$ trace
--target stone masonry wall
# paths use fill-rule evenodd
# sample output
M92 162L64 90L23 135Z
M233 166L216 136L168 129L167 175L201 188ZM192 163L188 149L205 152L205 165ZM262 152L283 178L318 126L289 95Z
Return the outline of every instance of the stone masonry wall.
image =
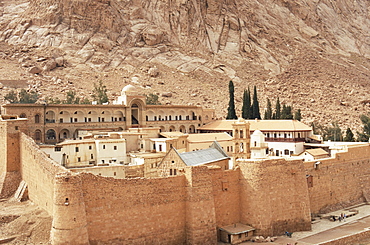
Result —
M186 216L185 208L186 204L185 187L185 176L180 176L167 178L149 179L117 179L100 177L89 174L81 174L84 202L85 203L89 238L91 244L95 244L99 241L104 243L115 242L121 244L184 244L186 240L185 228Z
M308 188L310 197L310 205L312 213L323 213L357 204L366 201L370 201L370 146L367 145L347 148L349 152L337 153L335 158L327 159L322 159L311 162L305 162L305 168L306 174L312 176L313 182L312 180L313 186ZM316 169L314 168L314 164L319 161L320 163Z
M304 173L303 162L300 160L293 160L289 161L280 158L262 161L249 161L239 162L241 191L240 193L241 207L241 223L250 225L256 229L255 234L264 236L281 235L286 231L295 231L310 230L311 226L310 205L306 179Z
M22 178L28 185L28 194L30 199L36 204L47 211L51 215L53 214L54 192L54 179L56 174L59 173L68 171L63 167L59 165L48 157L35 143L30 137L22 133L21 132L20 139L20 155L21 161L20 166L20 170Z
M239 176L240 174L239 169L233 170L224 171L221 169L210 170L212 177L212 187L214 198L215 213L216 223L218 228L224 226L234 224L240 222L240 191Z

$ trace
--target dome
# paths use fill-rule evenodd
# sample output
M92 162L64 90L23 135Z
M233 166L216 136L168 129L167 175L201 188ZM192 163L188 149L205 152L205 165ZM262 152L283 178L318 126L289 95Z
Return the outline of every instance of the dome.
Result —
M261 135L265 135L259 130L255 130L252 135L256 135L254 136Z
M131 85L129 85L125 86L122 90L122 92L136 92L136 90L135 86Z

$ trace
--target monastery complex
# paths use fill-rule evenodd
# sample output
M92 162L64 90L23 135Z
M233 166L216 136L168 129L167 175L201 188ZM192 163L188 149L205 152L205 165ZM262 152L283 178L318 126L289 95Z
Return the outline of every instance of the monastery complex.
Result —
M135 87L128 84L114 102L106 105L6 104L1 107L0 130L0 167L0 198L7 198L14 195L19 198L26 197L49 213L53 219L50 229L50 240L52 244L215 244L219 241L235 244L245 241L256 235L271 236L281 235L285 232L307 231L311 229L311 219L319 214L368 202L370 198L370 143L325 142L318 136L313 134L312 128L296 120L214 120L214 110L193 106L169 105L146 105L145 96L137 94Z

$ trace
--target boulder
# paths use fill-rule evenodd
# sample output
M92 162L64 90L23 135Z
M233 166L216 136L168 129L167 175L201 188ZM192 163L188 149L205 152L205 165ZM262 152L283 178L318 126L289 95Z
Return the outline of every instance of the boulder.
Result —
M164 92L163 94L162 92L162 97L172 97L172 93L170 92Z
M148 70L148 74L152 77L157 77L159 75L159 71L158 68L154 67L153 67Z
M48 60L45 64L43 68L44 71L48 71L52 70L57 67L57 64L55 60L53 58L52 60Z
M57 66L60 67L64 66L64 58L62 57L57 57L55 60Z
M164 40L164 32L157 27L155 26L149 26L143 30L141 34L143 39L146 44L147 45L152 46L156 45L160 43Z
M31 68L27 71L30 73L33 74L38 74L42 72L41 68L40 68L36 66L32 66L34 67L29 67Z

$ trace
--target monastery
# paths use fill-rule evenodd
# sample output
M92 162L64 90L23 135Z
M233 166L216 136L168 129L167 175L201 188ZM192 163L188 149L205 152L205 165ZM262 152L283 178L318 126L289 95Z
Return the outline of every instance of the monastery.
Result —
M159 105L146 105L144 96L138 95L134 87L130 85L123 89L120 97L111 105L42 105L6 104L1 107L0 128L0 170L0 198L25 196L52 216L53 220L50 229L50 242L56 244L217 244L217 240L235 244L248 240L255 235L272 236L311 229L311 218L319 214L368 202L370 197L370 143L323 142L313 134L312 129L300 122L292 120L214 120L214 110L193 106Z

